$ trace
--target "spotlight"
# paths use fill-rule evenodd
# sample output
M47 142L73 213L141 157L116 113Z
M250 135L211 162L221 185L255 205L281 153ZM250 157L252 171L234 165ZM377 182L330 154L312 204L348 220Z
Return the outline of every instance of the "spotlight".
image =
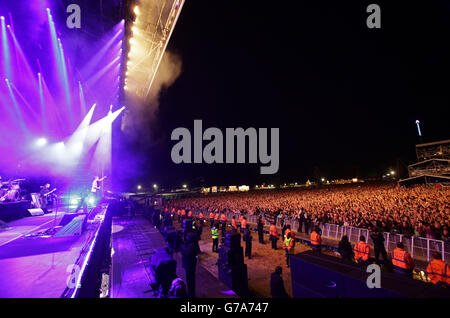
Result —
M47 139L43 138L39 138L38 140L37 138L36 145L40 147L46 145L47 143Z
M182 185L183 188L187 188L187 185L185 184Z
M93 197L91 197L88 199L88 203L92 205L95 203L93 202L95 202Z
M134 10L134 12L137 16L140 12L138 6L135 6L133 12Z
M142 188L141 184L140 186L139 184L137 187L138 190L141 190Z

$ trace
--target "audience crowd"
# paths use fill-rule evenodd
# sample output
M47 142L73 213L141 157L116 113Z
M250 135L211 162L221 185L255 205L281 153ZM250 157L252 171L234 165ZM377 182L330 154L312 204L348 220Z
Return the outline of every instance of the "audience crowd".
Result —
M362 183L348 185L330 186L319 188L256 190L247 192L210 194L199 197L182 198L167 201L167 207L197 212L202 211L207 216L211 212L232 212L242 215L261 215L277 217L283 220L296 219L310 229L322 223L327 223L372 229L376 228L381 231L448 241L450 224L450 203L449 199L450 191L449 187L419 185L408 187L401 187L395 184Z

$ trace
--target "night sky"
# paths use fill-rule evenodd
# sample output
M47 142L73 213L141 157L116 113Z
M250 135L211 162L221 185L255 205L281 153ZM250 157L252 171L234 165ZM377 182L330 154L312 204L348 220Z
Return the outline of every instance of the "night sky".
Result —
M180 55L183 63L182 75L162 94L156 121L148 128L153 137L153 143L147 146L128 142L127 147L139 160L139 174L129 172L128 182L158 183L163 186L231 184L253 184L263 182L301 182L321 176L331 179L342 177L379 177L390 168L405 170L407 165L415 162L415 144L419 143L415 120L419 118L425 142L449 139L448 116L444 115L450 104L450 51L447 43L450 37L450 3L442 1L422 1L422 5L399 1L376 1L381 7L381 29L368 29L366 25L366 6L374 1L235 1L187 0L167 49ZM276 175L259 175L260 164L173 164L170 157L171 148L176 142L170 140L170 133L177 127L185 127L193 131L193 119L203 119L203 129L213 126L223 130L227 127L280 127L280 168Z

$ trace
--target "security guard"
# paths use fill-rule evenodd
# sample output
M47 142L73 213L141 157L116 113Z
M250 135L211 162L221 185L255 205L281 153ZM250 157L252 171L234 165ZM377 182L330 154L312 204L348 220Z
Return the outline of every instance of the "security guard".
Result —
M370 249L369 245L364 241L366 241L365 236L360 236L360 240L356 245L355 243L354 252L354 257L356 262L360 264L366 264L368 261L370 254Z
M237 224L235 216L232 216L231 225L233 230L236 231L237 231Z
M258 219L257 229L258 231L258 236L259 242L260 244L264 244L264 222L261 216Z
M213 243L212 248L212 252L214 252L218 253L219 235L218 225L216 224L214 224L211 230L212 237Z
M204 216L202 211L200 211L198 217L198 218L200 222L200 226L203 227L204 223Z
M192 214L193 215L191 210L189 210L188 214L188 218L192 218Z
M250 227L244 229L244 233L243 237L246 245L245 246L245 256L247 256L249 260L250 259L251 259L252 241L252 237Z
M270 239L272 243L272 249L277 250L277 241L279 237L279 233L278 235L277 230L274 222L273 222L270 227L269 231Z
M186 218L186 213L185 209L182 209L181 212L181 216L183 220Z
M442 255L438 252L435 251L432 253L433 259L428 265L426 269L426 272L428 276L433 283L433 284L440 285L446 287L450 287L450 270L448 265L442 259Z
M227 218L224 212L221 213L220 222L222 226L222 234L223 236L226 230L226 226Z
M310 238L312 249L313 251L321 253L321 246L322 242L320 232L320 228L316 227L314 231L312 232L311 233Z
M214 223L214 213L211 211L209 215L210 224L211 228L213 227Z
M289 259L290 255L294 254L294 251L293 240L291 237L291 233L288 233L285 238L283 247L285 250L286 257L286 261L287 267L290 267L289 263Z
M397 248L392 252L392 262L394 270L396 273L410 277L412 277L412 271L414 267L414 263L411 256L408 252L404 250L404 246L402 242L398 242L397 244Z

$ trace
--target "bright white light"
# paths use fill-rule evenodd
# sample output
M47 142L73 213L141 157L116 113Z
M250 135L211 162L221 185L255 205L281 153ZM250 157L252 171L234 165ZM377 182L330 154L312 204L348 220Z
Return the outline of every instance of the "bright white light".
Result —
M129 43L132 45L136 42L134 38L130 38Z
M185 184L184 183L182 187L184 188L187 188L187 185Z
M47 139L45 138L39 138L38 140L37 138L36 145L40 147L41 147L47 144Z
M391 175L395 175L395 171L391 171L391 173L390 171Z
M135 6L134 10L133 10L136 15L138 15L140 12L138 6Z
M70 200L70 204L73 205L74 205L78 204L78 200L74 198Z
M157 188L157 184L154 184L153 187L154 188L156 189Z
M138 190L141 190L142 188L141 184L140 186L139 184L137 187Z
M95 201L93 197L91 197L88 199L88 203L92 205L93 205Z
M321 181L324 182L325 180L325 178L321 178Z
M134 34L137 30L138 30L136 26L133 26L131 29Z

